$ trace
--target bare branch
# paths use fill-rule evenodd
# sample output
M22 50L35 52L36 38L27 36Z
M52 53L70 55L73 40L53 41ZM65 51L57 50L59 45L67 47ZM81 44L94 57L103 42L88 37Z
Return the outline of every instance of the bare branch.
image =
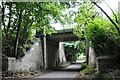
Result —
M98 6L96 2L92 1L92 3L100 9L107 17L115 27L117 29L119 36L120 34L120 30L116 23L112 20L110 16L108 16L108 14L99 6Z
M113 14L115 18L117 24L118 22L119 24L118 19L116 15L110 6L105 2L105 4L109 7Z

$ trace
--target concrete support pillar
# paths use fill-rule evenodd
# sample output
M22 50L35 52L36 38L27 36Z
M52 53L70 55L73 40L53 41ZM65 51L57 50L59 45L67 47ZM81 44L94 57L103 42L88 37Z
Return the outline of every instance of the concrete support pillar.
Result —
M91 47L89 47L89 63L88 61L89 66L94 67L96 67L96 57L94 49Z
M47 47L46 40L46 36L44 36L44 68L47 69L47 50L46 45Z
M58 59L57 61L57 57L59 46L59 42L48 40L47 39L45 35L44 38L44 68L47 69L51 69L55 67L56 67L57 63Z
M48 40L46 42L46 58L47 62L46 60L47 69L54 69L52 68L56 67L58 59L57 61L57 55L59 47L59 42Z
M89 63L89 42L87 38L85 40L85 45L86 45L85 49L86 53L86 61L88 65Z
M44 68L44 62L43 58L44 60L43 54L44 56L43 51L44 53L42 46L42 39L40 38L39 37L37 41L39 42L39 47L35 48L37 49L36 53L39 53L40 61L39 62L41 63L39 63L42 69Z

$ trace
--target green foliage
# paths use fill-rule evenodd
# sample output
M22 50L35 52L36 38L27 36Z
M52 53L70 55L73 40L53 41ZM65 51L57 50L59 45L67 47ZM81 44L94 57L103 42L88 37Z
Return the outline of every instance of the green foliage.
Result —
M87 68L87 64L83 63L81 66L81 69L83 69Z
M77 24L77 25L74 30L74 33L81 38L85 38L85 40L89 40L90 44L90 46L91 46L95 49L96 53L96 54L100 55L98 54L105 54L103 55L111 54L115 53L115 48L117 49L116 45L117 46L119 46L120 45L119 41L119 37L120 37L118 33L117 34L117 29L115 27L110 21L105 18L102 18L104 17L100 15L102 14L98 13L98 12L94 6L95 5L90 3L93 2L92 0L90 1L83 1L79 8L79 11L76 16L74 20ZM100 2L96 0L95 0L95 2ZM103 0L99 1L102 2L102 1Z
M79 7L79 9L78 13L77 13L75 18L74 21L75 22L77 23L76 27L74 29L74 33L81 38L84 37L84 34L83 34L85 30L85 26L88 25L86 24L90 22L88 21L92 21L98 14L98 13L95 8L93 4L91 4L91 1L86 0L88 1L83 0L83 1Z
M89 73L95 70L93 69L95 68L88 66L87 66L82 72L84 75Z
M31 44L33 44L35 40L35 33L41 31L43 35L44 34L50 34L56 31L55 30L55 29L50 26L50 21L53 20L56 22L58 21L64 24L70 24L66 26L68 27L75 22L77 25L74 30L74 32L78 37L83 38L83 37L88 38L90 42L91 42L93 47L96 47L96 51L100 51L104 49L103 48L107 49L109 48L108 44L111 43L106 41L113 41L119 45L120 41L120 36L118 35L116 30L111 23L107 20L102 18L101 14L99 14L94 6L95 5L90 3L94 2L92 0L83 0L78 3L79 2L46 2L24 2L26 3L18 2L3 2L2 5L2 30L3 50L3 54L5 54L9 56L14 56L16 50L18 55L16 57L24 55L24 51L25 53L31 46ZM63 15L62 12L63 11L67 10L66 9L72 8L77 6L78 10L77 12L73 11L70 11L67 16L67 14ZM100 3L104 0L93 0L95 2ZM75 48L76 44L75 43L74 49L77 49ZM74 21L71 20L75 19L74 20Z
M103 50L107 49L104 47L106 47L105 44L107 37L104 32L104 30L98 27L98 26L96 27L91 28L87 31L89 31L88 36L92 44L92 47L94 47L96 52L101 52L102 54ZM92 34L89 34L90 33ZM86 33L86 35L87 35L87 34Z
M92 74L95 72L95 68L91 67L92 66L85 65L85 68L81 71L80 72L80 76L91 75L92 78Z
M61 21L63 20L59 17L63 14L61 14L61 10L65 8L66 7L62 6L66 4L55 2L22 2L2 2L2 11L3 15L2 16L2 31L3 49L3 54L6 54L7 56L18 57L22 57L27 50L31 47L31 44L33 44L35 40L35 36L36 32L40 32L39 31L44 29L43 33L41 34L50 34L55 31L50 25L50 21L54 19L57 20Z
M67 60L68 61L72 62L76 61L76 60L80 55L82 53L86 54L85 53L85 46L84 42L77 41L75 42L66 42L64 43L65 53Z
M116 45L114 41L116 39L112 37L116 35L117 35L117 31L116 30L110 22L104 19L100 18L97 18L93 20L94 21L89 22L87 26L86 27L86 35L87 39L91 42L91 45L95 50L98 55L101 54L107 55L108 54L113 54L115 50L116 49L114 49Z

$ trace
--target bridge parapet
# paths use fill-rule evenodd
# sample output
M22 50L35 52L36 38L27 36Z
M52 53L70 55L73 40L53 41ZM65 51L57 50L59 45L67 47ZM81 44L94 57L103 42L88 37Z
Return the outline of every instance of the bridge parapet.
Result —
M61 42L68 41L76 41L80 39L73 33L73 29L65 29L63 30L57 30L57 33L53 33L52 35L47 35L47 39L50 40Z

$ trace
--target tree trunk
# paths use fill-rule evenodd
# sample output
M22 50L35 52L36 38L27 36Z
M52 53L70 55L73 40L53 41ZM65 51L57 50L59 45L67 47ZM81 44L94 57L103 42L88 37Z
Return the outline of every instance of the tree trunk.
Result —
M4 18L5 14L4 16L5 12L5 6L3 2L2 3L2 24L4 28L5 36L7 35L6 26L4 20Z
M12 7L12 3L10 1L9 8L9 12L10 10L9 15L9 19L8 23L7 30L6 38L9 39L9 30L11 25L11 21L12 11L11 13L12 9L11 11Z
M17 29L16 39L15 43L14 50L15 57L17 57L17 51L19 39L20 29L21 25L22 15L23 10L20 9L20 11L19 18L18 23L19 21Z

